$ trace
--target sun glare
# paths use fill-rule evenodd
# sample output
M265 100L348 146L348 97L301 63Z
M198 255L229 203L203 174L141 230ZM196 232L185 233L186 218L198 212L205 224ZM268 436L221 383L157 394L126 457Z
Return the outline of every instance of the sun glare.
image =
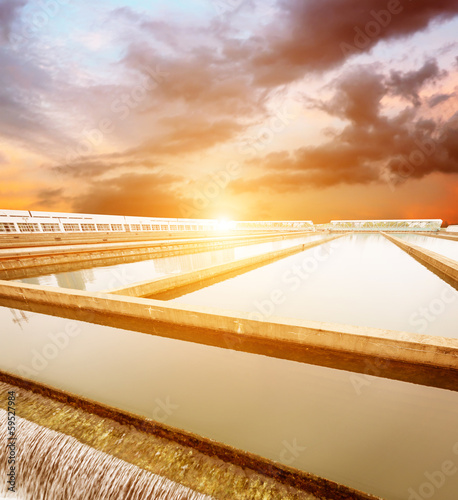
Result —
M220 218L222 219L218 219L217 226L217 230L222 231L229 231L235 229L235 222L230 220L226 218Z

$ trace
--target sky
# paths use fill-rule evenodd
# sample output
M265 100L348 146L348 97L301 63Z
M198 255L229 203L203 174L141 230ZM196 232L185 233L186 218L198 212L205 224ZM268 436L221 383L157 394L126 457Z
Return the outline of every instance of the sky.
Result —
M125 215L246 220L311 220L320 224L334 219L435 218L458 224L458 2L454 0L130 0L0 0L0 208Z

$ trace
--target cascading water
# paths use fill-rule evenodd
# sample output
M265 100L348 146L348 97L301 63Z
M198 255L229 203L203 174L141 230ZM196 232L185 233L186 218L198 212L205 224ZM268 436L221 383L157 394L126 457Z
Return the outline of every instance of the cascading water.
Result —
M16 492L8 491L7 474L10 467L7 463L9 449L3 444L7 442L7 412L0 409L0 472L1 476L0 491L1 498L15 498L19 500L146 500L154 499L163 500L211 500L212 497L198 493L182 485L152 473L81 443L74 438L38 425L22 418L16 418Z

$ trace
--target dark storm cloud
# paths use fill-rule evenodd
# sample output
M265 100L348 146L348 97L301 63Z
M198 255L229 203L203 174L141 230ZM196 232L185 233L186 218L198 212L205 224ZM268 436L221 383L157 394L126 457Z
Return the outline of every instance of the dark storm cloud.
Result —
M192 201L182 197L174 187L177 177L165 175L147 174L125 174L114 179L93 182L87 193L73 199L72 207L75 212L102 214L117 214L141 216L149 216L153 214L158 217L181 217L180 206L184 203L191 203Z
M403 73L399 71L392 71L388 84L391 88L392 93L404 97L404 98L412 101L415 105L419 105L420 103L418 92L425 83L435 81L446 76L447 72L440 70L436 61L434 60L427 60L419 70Z
M448 94L436 94L432 96L428 99L428 103L429 107L433 108L434 107L441 103L446 101L453 97L457 96L456 95L455 93L452 93Z
M204 150L222 142L225 142L235 137L237 133L243 129L236 121L223 119L216 121L209 118L199 118L191 116L183 117L177 117L165 118L159 122L163 126L168 130L158 137L152 138L128 153L133 156L139 156L150 155L154 157L164 155L173 155L190 153Z
M345 75L337 82L334 97L327 102L318 103L318 108L349 122L341 132L334 132L332 140L316 147L306 147L290 152L271 153L263 159L256 159L251 162L263 169L266 174L250 181L237 180L232 183L231 188L234 192L255 191L263 187L278 191L283 189L298 190L306 186L326 187L342 183L351 184L364 184L389 180L395 183L401 182L408 178L421 178L433 172L458 173L458 114L445 122L417 117L417 108L407 108L393 116L385 116L381 111L381 99L390 92L390 83L384 76L366 68L360 68ZM409 89L418 93L422 84L428 81L428 77L411 78L413 74L421 74L421 71L397 74L400 82L415 81Z
M109 172L114 173L123 170L137 171L146 169L154 171L161 171L166 168L168 159L174 158L178 155L183 155L204 150L232 138L243 128L232 120L213 121L207 118L192 116L180 116L176 117L165 118L159 121L161 132L135 148L110 154L100 155L77 156L74 160L51 167L52 171L64 177L78 178L84 180L96 179ZM175 180L181 180L178 176Z
M363 27L389 5L391 21L357 53L367 51L378 42L411 34L428 26L431 22L453 16L458 10L456 2L439 0L433 4L420 0L413 2L390 0L372 0L362 3L358 0L325 0L318 2L284 1L277 2L275 20L271 25L258 24L248 36L240 37L240 29L235 26L236 16L218 16L203 27L177 20L163 20L136 12L126 6L112 11L110 22L125 47L125 55L118 66L118 74L109 90L96 86L85 88L71 82L58 82L36 54L15 53L14 60L0 60L3 71L0 77L0 134L29 144L33 148L64 155L82 140L78 132L71 138L54 128L50 109L62 110L62 102L79 104L74 109L87 115L88 123L105 109L105 114L119 123L118 133L122 135L127 121L142 130L142 137L137 144L124 147L135 155L187 154L232 140L252 124L268 117L267 103L277 86L302 77L309 70L323 71L342 63L349 57L341 47L342 43L354 43L355 27ZM112 96L126 92L126 83L135 73L150 78L151 88L146 89L146 96L138 107L113 108ZM24 1L11 1L1 3L0 18L4 28L9 30ZM397 86L406 96L415 97L416 89L414 80L423 75L412 75L412 80L399 81ZM152 130L145 139L144 130ZM123 123L123 115L130 118Z
M10 35L12 25L20 13L20 11L28 2L28 0L3 0L0 4L0 39L7 41Z
M182 107L180 115L160 119L155 123L162 132L153 136L131 151L135 154L183 154L204 149L232 140L253 121L267 116L266 103L274 88L302 77L307 70L324 71L343 62L354 53L366 52L381 41L404 37L426 28L432 22L450 17L458 13L458 3L448 0L440 0L433 5L426 1L411 2L398 0L373 0L362 3L358 0L326 0L318 2L304 2L300 0L284 0L277 3L278 14L271 25L258 27L255 33L247 38L234 37L229 18L219 18L200 30L190 26L176 29L172 23L144 18L127 8L117 9L112 15L139 26L138 38L132 41L122 63L130 70L146 73L156 66L163 68L167 75L162 84L155 88L151 112ZM392 72L390 85L392 91L418 104L418 90L426 82L442 76L435 61L431 60L416 72L404 74ZM386 82L377 82L378 87L365 86L368 91L379 92L377 96L368 95L353 103L354 109L345 110L345 119L365 119L369 123L377 116L379 103L377 97L386 92ZM381 22L378 36L365 36L367 40L363 47L355 45L356 28L363 30ZM352 44L355 50L350 53L342 49L342 44ZM167 47L168 57L164 56L161 47Z
M95 179L108 172L111 172L119 168L119 164L112 162L108 162L98 159L81 158L81 159L68 164L53 166L52 170L57 174L70 177L84 179Z
M131 43L123 62L128 69L140 72L147 76L157 68L162 69L164 75L160 85L156 86L153 91L154 97L163 109L170 105L180 105L198 114L209 113L219 116L236 118L263 111L267 95L265 91L258 89L252 85L252 76L247 70L246 61L229 58L218 53L217 46L223 50L226 44L231 42L225 39L217 40L212 32L208 32L208 44L215 44L215 48L201 47L187 48L178 52L176 56L167 58L161 55L157 49L146 49L143 43ZM145 31L148 36L157 36L156 32ZM183 46L187 43L182 41Z
M366 124L370 125L379 120L380 102L385 95L387 91L383 76L370 69L361 68L345 74L335 83L336 91L334 96L329 102L323 102L315 101L316 105L328 113L361 125Z
M186 156L235 140L252 125L261 123L269 117L269 100L285 91L283 85L302 78L308 71L324 72L343 63L355 53L367 52L379 42L405 37L426 28L433 22L450 18L458 12L458 2L447 0L410 2L406 0L324 0L320 1L282 0L276 3L277 12L272 23L237 24L237 16L219 16L202 26L183 20L162 19L124 7L113 11L107 22L112 22L113 51L124 54L105 85L92 79L97 72L86 71L85 64L96 60L71 57L68 65L61 52L56 51L60 58L52 61L25 41L24 51L16 53L0 52L0 135L21 143L53 159L54 173L90 182L88 192L94 194L74 202L95 206L97 197L105 207L110 193L125 196L117 180L99 182L100 177L115 170L141 167L156 169L173 156L186 163ZM436 63L429 60L419 71L410 73L393 72L388 80L370 71L360 71L343 79L337 87L334 100L321 104L321 108L351 123L328 143L315 148L301 148L278 161L266 158L266 184L281 171L286 180L276 183L277 187L304 182L325 186L338 182L369 182L377 178L376 162L385 162L393 141L396 153L406 154L411 147L414 133L435 136L440 133L440 124L415 125L415 115L407 111L389 119L381 115L381 99L391 91L417 103L422 85L442 76ZM90 148L87 156L72 154L85 139L81 129L95 127L101 117L112 120L116 131L104 142ZM11 0L0 4L0 19L3 35L15 29L15 22L25 1ZM362 35L363 43L357 44L354 37L372 26L379 21L380 31L376 36ZM176 197L175 184L158 179L165 191ZM133 106L123 104L120 94L130 99L140 96ZM149 86L135 86L139 76L148 78ZM128 185L141 175L132 173L122 181ZM102 185L108 188L107 196L103 194ZM349 52L342 44L354 46ZM453 156L452 146L448 143L448 152ZM104 147L112 147L110 156Z
M37 194L37 199L36 204L39 208L40 206L47 207L52 207L62 201L65 197L64 191L61 187L56 189L46 189L40 190Z
M81 158L69 163L56 165L52 167L52 171L63 176L89 180L97 178L108 172L114 172L123 169L145 168L150 169L161 169L160 163L143 158L136 159L131 157L128 157L123 153L109 155Z
M379 42L402 38L424 29L434 21L445 20L458 14L458 3L454 0L440 0L433 2L429 0L371 0L363 2L359 0L326 0L305 2L301 0L283 0L278 3L282 10L260 40L253 39L244 47L240 42L239 55L246 55L256 47L257 52L252 61L252 69L256 82L261 85L272 86L290 82L304 75L306 71L323 71L339 65L352 55L369 51Z
M60 89L59 85L46 70L41 63L28 56L18 56L7 50L0 50L0 136L16 142L30 150L52 156L62 150L65 145L69 144L69 138L64 134L49 110L48 104L53 101L58 94Z

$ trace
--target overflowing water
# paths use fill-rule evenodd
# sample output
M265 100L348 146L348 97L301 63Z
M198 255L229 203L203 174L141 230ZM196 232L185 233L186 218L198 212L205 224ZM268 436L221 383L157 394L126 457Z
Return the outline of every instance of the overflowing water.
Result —
M373 327L454 338L458 338L458 292L440 278L380 234L352 234L335 240L193 292L170 301L177 305L204 306L249 313L253 319L269 320L273 316Z
M87 269L49 274L31 278L24 278L18 281L28 283L91 291L98 291L123 287L139 281L150 280L170 275L194 270L256 255L266 252L278 250L325 237L325 234L311 234L303 237L252 244L225 249L174 256L106 266L97 266Z
M458 241L454 241L446 239L431 237L423 235L407 234L395 234L395 236L407 242L435 252L458 262Z
M17 419L16 493L8 492L6 480L8 451L5 445L0 447L0 473L2 477L0 484L0 493L7 498L16 498L20 500L198 500L211 500L212 497L198 493L184 486L152 473L81 443L74 438L38 425L22 418ZM6 443L6 411L0 409L0 443Z

